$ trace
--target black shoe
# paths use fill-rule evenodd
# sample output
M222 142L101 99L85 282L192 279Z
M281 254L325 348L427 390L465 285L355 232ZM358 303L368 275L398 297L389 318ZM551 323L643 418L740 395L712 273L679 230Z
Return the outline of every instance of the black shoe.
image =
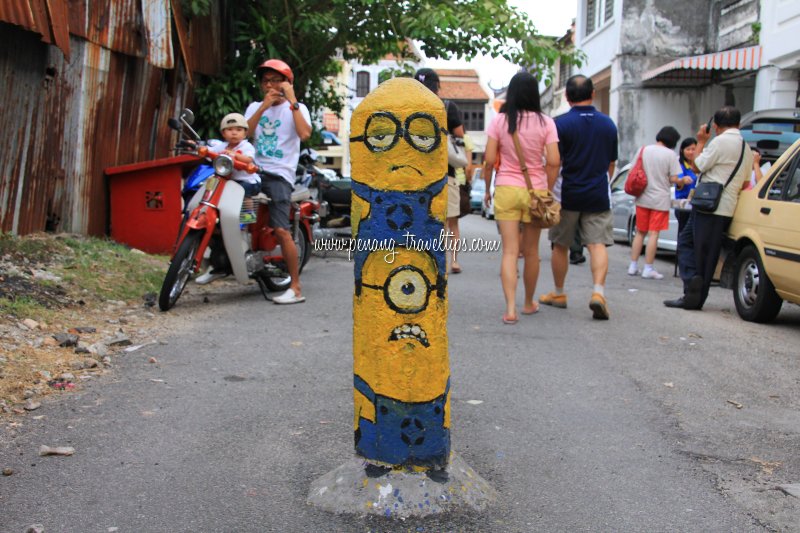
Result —
M663 303L666 307L675 308L685 308L684 305L684 297L682 297L672 300L664 300Z
M569 262L574 265L581 264L585 262L586 258L584 254L580 252L573 252L571 251L569 255Z
M686 309L698 310L702 308L702 303L703 278L700 276L693 276L689 282L684 297L684 304L683 308Z

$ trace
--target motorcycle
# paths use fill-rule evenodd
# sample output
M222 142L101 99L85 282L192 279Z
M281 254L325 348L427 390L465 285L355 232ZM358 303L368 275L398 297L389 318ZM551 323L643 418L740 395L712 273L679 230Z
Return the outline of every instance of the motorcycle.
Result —
M306 148L301 151L298 170L299 175L301 166L305 176L302 180L309 184L308 186L317 191L317 198L325 207L325 213L320 218L319 228L342 228L350 226L351 195L351 183L349 179L339 177L333 169L322 168L317 166L318 155L316 151Z
M252 199L255 204L255 222L240 224L244 214L243 210L244 190L232 177L233 169L262 173L257 166L236 161L228 155L215 153L204 146L199 146L200 137L191 127L194 118L192 112L186 108L177 119L171 118L168 124L180 134L175 153L189 154L211 161L214 174L204 179L203 186L194 195L185 209L187 214L182 222L172 258L159 295L159 309L166 311L173 307L182 293L192 274L199 270L206 250L214 237L220 237L231 269L238 283L247 283L251 278L256 281L265 299L270 300L269 292L286 290L292 281L273 229L269 225L269 198L262 193ZM318 221L319 203L313 200L307 187L293 191L290 215L293 239L297 248L300 271L310 259L313 238L312 225Z

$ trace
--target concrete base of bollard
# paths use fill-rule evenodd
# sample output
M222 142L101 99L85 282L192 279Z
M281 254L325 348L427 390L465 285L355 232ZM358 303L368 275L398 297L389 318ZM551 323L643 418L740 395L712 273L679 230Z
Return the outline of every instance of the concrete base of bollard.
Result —
M455 453L451 453L448 467L444 470L419 472L404 468L393 469L373 464L363 458L355 456L344 464L314 481L311 486L307 500L309 504L337 514L371 514L402 518L460 511L482 511L497 498L496 490Z

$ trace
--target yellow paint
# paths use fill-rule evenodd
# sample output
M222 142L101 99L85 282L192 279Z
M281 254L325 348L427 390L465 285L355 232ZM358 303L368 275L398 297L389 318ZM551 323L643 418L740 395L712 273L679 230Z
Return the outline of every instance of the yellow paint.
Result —
M360 271L361 291L354 299L354 372L377 395L401 402L415 403L431 402L445 393L449 376L446 296L438 296L437 283L444 277L432 255L423 251L405 249L397 234L395 254L390 264L386 251L373 252L366 258ZM407 78L396 78L383 83L358 105L352 116L350 148L353 179L375 191L407 192L415 203L430 186L440 186L447 172L446 112L441 100L417 81ZM444 223L447 209L447 189L445 185L431 201L427 219L419 219L420 213L416 213L414 223L431 231L430 217ZM357 237L372 209L381 210L354 194L351 213L353 237ZM375 406L362 393L354 391L354 429L358 431L360 419L376 422ZM380 235L391 235L386 221L370 220L371 230ZM448 395L444 415L444 428L450 428L450 400ZM414 236L430 244L440 238L438 234Z
M436 283L436 264L427 253L398 248L394 264L386 263L383 253L372 253L364 264L363 275L364 287L360 296L354 298L354 372L366 381L376 393L403 401L412 402L428 401L444 393L449 374L448 343L446 331L447 301L437 296L435 288L427 293L427 307L419 313L403 314L388 308L382 291L365 285L383 286L392 271L402 265L411 265L421 270L427 280L421 279L416 271L389 284L389 292L398 305L418 306L424 303L424 291L420 288L408 297L401 292L402 284L408 280L418 285ZM389 340L394 330L410 324L417 326L425 333L429 343L427 347L417 340L409 339ZM357 409L361 408L363 417L368 403L364 397L357 401ZM445 416L445 426L449 427L449 398Z
M428 153L419 152L403 139L399 139L396 145L387 151L374 153L368 150L364 142L352 141L349 146L353 168L358 170L356 180L377 189L392 190L420 190L441 179L447 173L447 156L446 136L443 130L439 135L440 148ZM380 118L371 120L369 131L366 130L368 118L376 112L388 111L404 125L407 118L421 110L429 110L442 129L446 129L446 112L442 101L422 84L410 78L394 78L381 84L355 109L351 121L351 136L368 135L378 145L389 140L396 127L390 121ZM418 137L433 136L433 132L424 120L411 122L409 134Z

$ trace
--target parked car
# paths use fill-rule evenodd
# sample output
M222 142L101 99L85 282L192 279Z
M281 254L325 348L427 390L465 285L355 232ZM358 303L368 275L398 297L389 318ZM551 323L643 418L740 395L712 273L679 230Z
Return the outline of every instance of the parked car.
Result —
M480 212L485 193L485 182L481 179L473 180L471 184L470 199L470 209L474 212Z
M765 162L774 162L796 141L800 138L800 108L779 108L754 111L746 114L742 118L740 124L741 133L744 139L752 148L756 148L760 151Z
M721 286L733 289L734 302L738 313L744 320L758 322L770 322L777 316L785 300L800 305L800 139L784 153L755 187L741 193L725 242L726 255L720 278Z
M635 223L636 219L635 198L625 193L624 186L633 163L629 163L618 171L611 183L611 203L613 219L613 236L615 241L632 244L635 233ZM678 222L674 214L674 210L670 209L669 216L669 226L667 230L659 233L658 249L676 252L677 244Z

